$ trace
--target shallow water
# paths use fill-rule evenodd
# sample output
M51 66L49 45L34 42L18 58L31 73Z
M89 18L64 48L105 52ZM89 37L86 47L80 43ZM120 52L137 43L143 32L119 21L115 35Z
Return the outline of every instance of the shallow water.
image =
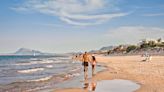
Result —
M138 89L140 88L140 84L139 86L137 83L127 80L116 79L112 80L104 80L97 82L96 90L93 92L133 92Z
M70 78L75 77L80 75L81 66L81 62L75 62L71 60L69 56L45 56L47 57L41 56L0 56L0 92L20 92L25 91L34 92L46 89L54 88L57 84L63 81L67 78Z
M79 61L74 61L70 59L71 58L66 56L64 57L58 57L54 56L48 57L43 57L23 56L0 56L0 92L20 92L24 91L29 92L50 92L55 89L58 88L63 88L78 87L82 88L83 86L84 80L84 76L83 67ZM101 65L98 64L96 68L96 72L102 71L103 69L107 69ZM92 76L91 70L91 66L89 66L88 77L89 78L93 77Z
M37 80L42 78L46 78L54 75L58 75L60 73L65 73L70 72L74 69L76 69L76 67L73 67L77 65L78 66L77 64L73 64L69 57L65 56L66 57L60 56L62 57L56 56L21 56L0 56L0 85L4 85L13 83L14 82L26 81L33 80Z
M80 73L80 76L74 77L76 78L71 79L68 81L66 81L58 85L57 86L57 87L66 88L70 88L79 87L83 87L83 84L85 80L84 81L84 77L83 66ZM95 72L97 73L106 69L105 67L101 66L97 66ZM91 73L92 69L91 71L91 66L89 66L88 69L88 79L91 78L92 78L92 71Z
M53 92L53 90L57 88L61 89L70 88L83 88L84 84L84 80L85 82L84 77L83 66L80 66L80 69L79 74L81 74L75 77L70 78L70 79L59 83L55 85L55 87L42 90L36 91L39 92ZM97 73L106 69L103 65L99 64L96 66L95 74L96 73ZM92 69L91 71L91 66L89 66L88 69L88 79L91 78L92 78L92 72L91 74Z

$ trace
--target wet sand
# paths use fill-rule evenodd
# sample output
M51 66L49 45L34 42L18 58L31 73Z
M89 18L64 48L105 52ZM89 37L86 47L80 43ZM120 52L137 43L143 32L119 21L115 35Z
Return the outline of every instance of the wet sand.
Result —
M134 92L164 92L164 56L152 56L152 60L149 62L143 62L142 59L144 59L140 56L135 55L137 56L97 56L97 61L103 63L107 66L107 70L104 71L96 74L96 75L91 78L97 81L119 79L135 81L134 82L140 85L140 88ZM83 87L79 88L78 87L76 88L71 88L54 90L54 92L88 92L88 90L84 90Z
M97 85L95 92L110 92L108 91L113 92L132 92L140 88L140 85L137 84L133 82L128 80L115 79L113 80L103 80L98 82Z

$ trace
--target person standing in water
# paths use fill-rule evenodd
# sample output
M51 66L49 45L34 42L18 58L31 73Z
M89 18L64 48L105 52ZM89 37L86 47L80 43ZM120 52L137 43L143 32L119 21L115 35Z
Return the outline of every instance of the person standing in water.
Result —
M96 58L93 54L92 56L92 63L91 61L92 67L92 76L93 76L95 72L96 62Z
M82 65L84 66L84 78L86 79L88 76L88 69L89 63L88 65L89 59L88 54L89 53L85 52L82 57L82 63L83 61Z

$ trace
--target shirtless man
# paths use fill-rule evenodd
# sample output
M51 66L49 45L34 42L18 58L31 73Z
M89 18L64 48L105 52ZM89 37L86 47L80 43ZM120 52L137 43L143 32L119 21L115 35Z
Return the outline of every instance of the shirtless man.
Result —
M84 68L84 78L86 79L88 76L87 71L88 73L88 69L89 63L88 65L89 59L89 57L87 52L86 51L83 55L82 59Z

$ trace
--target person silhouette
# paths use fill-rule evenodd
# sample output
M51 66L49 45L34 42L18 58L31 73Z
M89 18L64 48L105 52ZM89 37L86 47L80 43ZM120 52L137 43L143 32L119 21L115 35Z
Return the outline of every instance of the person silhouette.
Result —
M84 67L84 78L86 79L88 76L88 69L89 63L88 65L89 59L89 57L87 52L85 52L82 57L82 64Z
M94 76L95 72L96 65L97 61L96 63L96 58L93 54L92 57L91 61L92 69L92 76Z

